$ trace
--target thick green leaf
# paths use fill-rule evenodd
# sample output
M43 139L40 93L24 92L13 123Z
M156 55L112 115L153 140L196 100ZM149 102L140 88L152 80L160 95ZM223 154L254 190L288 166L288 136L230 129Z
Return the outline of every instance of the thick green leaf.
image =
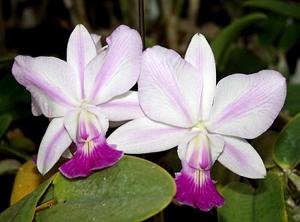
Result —
M259 23L259 30L258 37L259 41L263 46L272 47L277 44L278 40L278 38L282 35L284 30L286 26L286 19L281 17L282 16L274 15L268 15L268 18L264 20Z
M273 154L273 158L274 160L281 168L286 169L293 169L299 164L300 160L300 114L298 114L286 125L280 133L275 144L274 145Z
M35 213L35 209L39 201L39 200L43 195L47 189L50 184L52 183L53 177L52 177L39 186L35 191L26 196L22 199L10 207L0 214L0 221L7 222L32 222L34 218Z
M278 48L282 49L287 50L291 48L296 44L300 37L300 24L298 23L293 22L290 24L291 23L286 24L285 30L284 30L280 39L278 43Z
M234 182L224 187L222 193L226 201L224 206L218 209L218 222L271 222L287 222L287 215L284 198L284 193L283 184L281 178L277 175L273 173L269 173L265 179L259 181L257 190L255 189L249 184L242 183L238 182Z
M173 178L163 169L157 165L148 161L135 157L125 156L119 163L114 166L107 169L96 172L87 178L75 180L69 180L60 175L54 180L54 195L58 203L52 207L37 214L37 221L42 222L54 221L58 222L63 221L81 222L98 221L123 222L128 222L141 221L156 214L166 207L171 202L175 192L175 184Z
M227 53L225 54L227 55L222 58L222 64L224 68L225 69L221 71L225 74L240 73L253 73L258 71L256 70L260 70L266 68L266 64L265 64L252 52L244 48L233 46L229 48Z
M289 115L291 115L293 116L299 113L300 113L300 84L288 84L287 91L287 95L284 107L283 109L287 111L288 111Z
M0 175L11 173L12 173L16 172L19 168L21 164L20 163L20 162L14 159L8 159L4 160L1 160L0 163Z
M272 157L273 147L278 136L278 133L274 131L270 130L267 131L258 137L253 140L251 144L254 146L262 158L266 167L269 168L273 167L275 164Z
M4 115L0 115L0 138L4 135L10 125L12 121L12 116L8 114L2 114Z
M253 7L268 10L279 14L297 19L300 19L300 6L299 4L287 3L282 1L274 0L252 0L244 3L243 5L247 7Z
M222 58L231 42L233 42L238 35L239 35L241 31L253 24L254 24L263 19L267 18L265 14L259 13L254 13L238 19L232 22L229 26L225 27L222 31L212 42L212 46L216 60L218 64L218 66L222 66ZM218 67L221 68L223 67Z

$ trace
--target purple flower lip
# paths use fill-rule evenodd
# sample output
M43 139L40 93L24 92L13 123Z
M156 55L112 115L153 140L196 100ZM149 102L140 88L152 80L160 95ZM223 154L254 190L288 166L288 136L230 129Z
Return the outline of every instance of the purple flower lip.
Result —
M109 167L113 165L119 161L123 157L123 152L115 149L115 147L108 145L105 140L100 143L96 143L92 149L88 151L85 151L83 146L79 146L72 159L63 164L59 169L62 174L68 178L72 178L85 177L89 176L93 171L98 170Z
M199 209L203 211L208 211L215 207L221 207L224 203L224 198L220 195L216 189L214 184L210 177L210 172L208 171L196 170L191 176L183 170L177 174L175 179L177 187L176 200L182 203Z

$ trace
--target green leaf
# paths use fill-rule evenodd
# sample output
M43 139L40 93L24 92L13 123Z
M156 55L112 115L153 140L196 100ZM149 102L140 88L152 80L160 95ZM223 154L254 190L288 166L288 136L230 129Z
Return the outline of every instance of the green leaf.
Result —
M32 222L34 218L35 213L35 209L39 201L39 200L46 191L49 185L52 183L53 178L54 177L50 178L42 184L33 192L26 196L22 199L10 207L0 214L0 221L11 222Z
M274 131L270 130L267 131L258 137L253 140L251 144L255 147L257 151L262 158L265 166L267 167L265 168L270 168L274 166L275 166L275 164L272 157L273 147L278 136L278 133Z
M0 57L0 69L6 69L11 67L13 63L14 59L15 56L17 56L13 54L9 54L3 57Z
M286 172L286 174L290 180L295 186L298 191L300 191L300 176L295 173L291 171L290 172Z
M266 64L265 64L252 52L244 48L234 46L229 48L227 53L225 54L227 55L222 58L222 64L224 68L224 70L222 70L224 74L239 73L253 73L258 71L256 70L260 70L266 68Z
M272 47L277 44L278 40L278 39L284 32L284 30L286 26L286 19L282 18L281 16L275 15L268 15L268 18L264 20L259 23L259 30L258 37L259 41L263 46Z
M267 177L263 179L258 182L258 187L259 188L255 189L249 184L237 182L234 182L224 187L222 193L226 201L224 206L218 209L218 221L221 222L267 222L288 222L287 213L285 205L283 184L281 178L277 175L273 173L268 173Z
M291 115L293 116L299 113L300 113L300 96L299 98L300 92L300 84L288 84L287 91L287 96L285 101L284 110L288 111L289 115Z
M278 48L285 50L287 50L291 48L296 44L300 37L300 24L298 23L293 22L290 24L289 22L286 26L285 29L282 33L282 35L278 43Z
M175 184L173 178L163 169L154 163L135 157L125 156L120 162L112 167L94 173L86 179L69 180L60 175L54 180L54 195L58 203L52 207L38 213L37 218L38 222L62 221L83 222L96 221L127 222L142 221L156 214L165 208L171 202L175 192Z
M12 116L8 114L2 114L4 115L0 115L0 138L4 135L10 125L12 121Z
M274 0L252 0L244 3L243 6L248 7L253 7L257 8L271 11L279 14L297 19L300 19L300 6L299 4L287 3L282 1Z
M18 119L22 117L26 117L31 116L30 110L30 96L29 92L26 91L25 88L18 84L16 80L14 78L12 74L8 75L6 75L2 78L0 80L0 114L4 114L8 113L13 116L14 119Z
M36 150L36 147L33 141L29 138L24 135L21 130L17 129L16 129L7 134L8 145L15 149L28 152L32 152Z
M6 153L23 159L26 160L32 159L32 157L23 151L19 150L9 146L7 143L2 141L0 144L0 152Z
M284 127L280 133L274 146L273 153L273 158L274 160L281 168L286 169L293 169L299 164L300 160L300 114L298 114Z
M220 68L222 69L222 58L231 42L233 42L238 35L239 35L241 31L253 24L257 23L257 22L267 18L265 14L259 13L254 13L238 19L234 21L228 26L223 29L217 37L213 40L211 45L213 49L215 57L219 67Z
M16 172L19 168L21 164L20 163L20 162L14 159L8 159L4 160L1 160L0 163L0 175L11 173L12 173Z

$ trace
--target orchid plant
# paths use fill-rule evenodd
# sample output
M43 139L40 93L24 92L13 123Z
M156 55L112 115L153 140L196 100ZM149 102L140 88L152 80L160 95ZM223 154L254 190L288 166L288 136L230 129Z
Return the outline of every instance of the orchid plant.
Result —
M83 25L77 25L69 39L67 49L67 62L53 57L40 57L34 58L27 56L16 56L12 72L17 81L28 89L32 96L32 113L37 116L42 114L50 119L50 123L40 145L37 158L37 167L41 174L45 174L52 168L62 155L71 158L59 168L60 172L68 178L83 177L87 176L94 170L101 169L112 165L119 161L123 154L112 145L107 144L105 136L110 121L122 121L136 118L143 115L138 102L137 92L129 91L137 80L140 73L142 50L142 42L138 32L123 25L119 26L107 39L108 46L101 47L100 36L90 34ZM70 146L75 148L72 152L68 151Z
M223 79L216 85L216 70L213 52L204 36L196 33L192 38L184 59L173 50L157 46L145 50L142 56L142 42L138 32L122 24L107 38L107 46L102 47L99 36L90 34L83 25L78 25L71 34L67 48L67 62L53 57L42 57L16 56L12 71L16 80L30 91L32 96L32 111L34 115L44 114L51 121L40 145L37 160L38 170L43 174L47 173L62 156L70 158L58 168L62 174L69 178L86 177L94 170L102 169L113 165L119 161L123 153L136 154L158 152L178 146L178 154L183 169L176 176L177 193L176 198L179 202L205 211L224 205L224 199L218 192L211 177L211 168L216 160L235 173L248 178L262 178L267 174L263 162L255 149L244 139L253 139L268 129L282 108L286 94L286 80L280 73L270 70L264 70L254 74L234 74ZM110 121L124 121L132 120L118 128L106 139L106 134ZM138 93L130 90L138 80Z
M183 60L175 51L158 46L146 50L143 54L142 70L138 83L138 88L140 104L145 116L131 121L120 127L109 136L108 142L115 145L125 153L136 154L164 151L178 145L178 155L182 164L182 171L176 174L176 179L177 190L176 199L180 202L207 212L214 206L221 207L224 203L224 199L218 192L210 175L211 169L216 160L235 173L247 178L262 178L267 174L263 162L257 152L245 139L252 139L260 135L269 128L282 108L286 94L286 82L284 77L278 72L271 70L264 70L254 74L234 74L224 78L216 85L216 72L214 55L205 37L200 34L195 34L191 41Z

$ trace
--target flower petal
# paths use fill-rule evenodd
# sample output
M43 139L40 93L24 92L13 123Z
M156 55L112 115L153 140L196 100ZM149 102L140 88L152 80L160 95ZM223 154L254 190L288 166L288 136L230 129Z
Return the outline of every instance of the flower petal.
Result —
M246 140L238 138L224 136L223 138L225 142L224 149L222 153L218 158L219 162L233 172L244 177L253 178L263 178L266 174L266 170L262 160L259 155L255 150Z
M67 61L73 69L78 79L78 86L80 90L81 96L81 98L85 98L84 92L84 82L87 77L85 75L85 70L88 63L97 55L96 48L95 44L91 36L84 26L82 25L77 25L71 34L68 42L67 51Z
M140 107L138 99L138 95L137 92L133 91L129 91L129 92L123 94L119 96L115 97L109 101L98 106L102 113L111 121L123 121L132 119L136 119L144 116L144 114Z
M216 68L214 56L210 46L204 36L200 34L195 34L192 39L188 47L187 51L185 55L185 60L187 61L199 70L199 75L201 75L203 80L202 98L200 107L201 111L200 115L200 119L205 120L208 118L212 105L215 92L216 84Z
M186 163L182 162L183 168L180 173L177 173L175 180L177 188L176 196L176 200L182 203L199 209L203 211L208 211L215 207L221 207L224 203L224 199L218 192L210 176L210 171L206 171L197 169L190 167Z
M174 51L158 46L146 50L143 55L143 60L141 76L138 82L140 105L147 116L154 120L181 127L192 127L198 120L201 97L202 83L201 76L197 74L197 70L183 59Z
M127 153L135 154L157 152L169 149L176 146L182 142L186 142L186 138L190 135L190 131L187 129L174 127L152 121L147 118L141 118L129 122L116 129L107 139L108 143L116 145L118 150L121 150Z
M216 94L209 121L208 121L207 126L208 130L212 132L250 139L254 138L261 134L270 127L274 120L277 116L283 106L286 94L286 82L284 77L278 72L270 70L266 70L250 75L237 74L226 77L219 82L216 89Z
M59 169L62 174L68 178L85 177L89 175L95 170L99 170L113 165L119 161L123 157L123 152L116 150L113 146L109 146L102 137L101 142L94 141L91 149L91 145L83 144L79 145L76 152L72 159L63 164ZM84 146L89 146L87 151Z
M71 143L71 139L68 134L63 125L63 118L54 118L50 123L44 136L41 142L38 153L37 162L37 167L40 173L42 174L46 174L53 166L59 159L60 157L69 146Z
M83 133L82 132L83 128L89 131L88 134L93 137L98 137L96 136L100 134L104 136L108 128L108 121L106 117L96 108L92 108L90 107L85 110L75 109L69 112L68 112L64 118L64 125L73 141L73 142L77 143L83 139L82 137Z
M197 169L208 170L210 169L223 150L224 145L224 141L220 136L216 135L207 134L203 132L191 139L188 143L178 145L178 154L180 159L188 164L189 166Z
M26 87L26 89L30 91L33 98L33 103L32 105L34 114L37 115L42 112L46 117L56 117L63 116L67 110L78 104L78 98L76 98L77 92L76 84L77 84L71 69L67 63L59 59L52 57L40 57L34 58L27 56L17 56L13 65L12 72L18 82Z
M101 53L90 63L87 70L90 81L92 81L94 86L89 96L90 99L97 105L106 102L114 97L122 94L129 90L136 82L140 73L140 69L142 50L142 42L140 36L137 31L121 24L107 39L108 47L105 51L106 51L105 59L102 65L100 67L97 57L102 56Z

